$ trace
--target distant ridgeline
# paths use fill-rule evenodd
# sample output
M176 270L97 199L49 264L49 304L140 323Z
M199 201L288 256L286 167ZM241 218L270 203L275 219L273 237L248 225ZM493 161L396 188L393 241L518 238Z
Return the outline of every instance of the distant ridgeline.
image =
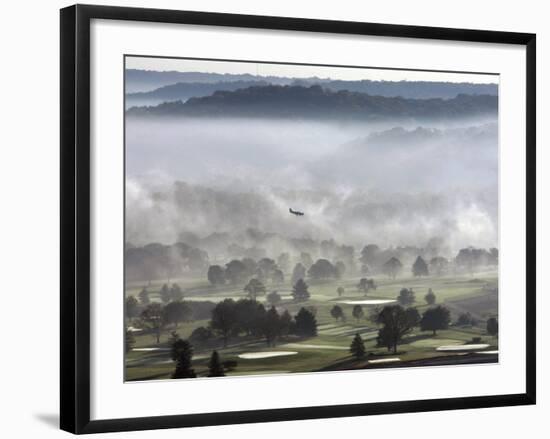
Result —
M380 96L420 99L439 98L449 99L461 94L478 94L498 95L498 84L479 84L464 82L459 83L423 81L390 81L358 80L333 80L314 77L300 79L284 77L264 76L245 74L228 74L193 72L159 71L127 69L125 75L127 99L142 97L153 98L168 98L172 101L186 99L191 96L196 97L210 95L212 86L218 90L234 90L237 83L241 83L241 87L256 85L296 85L307 86L319 84L324 88L335 91L346 90Z
M211 96L194 97L185 101L167 102L148 107L134 107L127 110L127 115L138 116L231 117L341 119L343 118L362 119L409 118L417 119L470 117L482 115L496 115L498 108L498 96L485 94L479 95L460 94L450 99L435 98L425 99L412 99L400 97L390 97L378 96L344 90L334 91L319 85L306 86L296 85L268 85L249 87L232 91L215 91Z

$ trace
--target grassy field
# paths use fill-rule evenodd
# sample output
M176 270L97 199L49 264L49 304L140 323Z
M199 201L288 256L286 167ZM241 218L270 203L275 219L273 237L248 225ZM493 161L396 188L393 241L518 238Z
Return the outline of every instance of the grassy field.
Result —
M291 301L291 285L267 286L268 290L276 289L284 300L277 308L280 313L286 308L294 316L301 306L315 307L318 326L318 336L305 339L293 337L277 341L276 346L267 347L266 341L244 337L230 339L228 347L224 348L220 339L206 348L195 347L193 366L198 376L206 376L208 360L213 349L217 349L223 361L236 360L238 365L226 375L247 375L252 374L302 372L370 367L383 367L385 363L374 361L395 358L400 359L391 365L421 365L424 360L444 358L445 365L454 357L458 363L471 359L475 362L477 358L497 360L498 356L473 353L436 351L438 347L448 345L462 345L472 341L473 337L481 337L480 343L489 345L484 351L498 351L498 338L490 336L485 331L486 318L498 315L497 272L481 272L474 275L413 278L401 277L393 280L380 276L374 278L379 288L365 296L357 290L358 277L321 283L310 283L310 300L298 304ZM415 305L421 314L427 307L424 297L430 287L436 295L437 304L443 304L450 308L453 323L461 312L469 312L480 322L478 326L468 327L451 326L448 330L439 330L436 336L418 329L405 337L396 354L376 346L377 327L367 319L356 321L352 316L353 305L344 302L368 299L395 299L402 287L411 288L417 293ZM174 362L170 360L169 343L171 327L163 332L159 345L153 334L138 332L134 334L135 342L134 349L126 355L126 380L168 379L174 368ZM204 279L170 279L170 283L176 282L183 288L186 301L198 300L218 302L226 298L238 299L247 297L240 286L235 287L227 286L214 288ZM356 333L361 333L369 356L358 362L349 353L350 342ZM247 359L239 358L239 354L273 351L295 353L291 355L266 358ZM177 332L185 340L196 327L208 325L208 319L179 325ZM342 307L346 316L346 321L335 321L330 314L330 309L337 304ZM158 301L158 291L166 279L148 285L152 301ZM136 283L127 286L126 295L137 295L145 285ZM343 297L338 297L336 290L340 285L346 289ZM367 317L373 306L364 305L364 312ZM265 295L258 300L265 302Z

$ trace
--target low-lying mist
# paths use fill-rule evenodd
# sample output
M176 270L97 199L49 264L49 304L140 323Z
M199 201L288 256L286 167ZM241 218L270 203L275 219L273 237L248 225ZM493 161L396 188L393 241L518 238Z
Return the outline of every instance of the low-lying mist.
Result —
M272 255L288 250L288 239L330 239L359 247L371 242L384 246L414 245L422 247L433 237L443 238L450 252L469 245L490 248L498 245L498 132L495 120L457 121L453 123L408 122L328 123L297 121L252 121L244 119L150 121L128 118L126 126L127 133L126 234L128 242L139 245L151 242L174 243L192 235L202 238L215 234L227 233L224 243L254 246L259 244L246 230L253 229L272 235L262 237L262 246ZM306 212L302 218L288 213L289 207Z

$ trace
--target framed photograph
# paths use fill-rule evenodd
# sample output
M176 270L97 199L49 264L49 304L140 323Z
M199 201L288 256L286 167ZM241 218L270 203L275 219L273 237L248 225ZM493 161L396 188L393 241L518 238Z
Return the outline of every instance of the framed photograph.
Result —
M77 5L61 10L61 428L74 433L87 433L535 404L535 34L163 10Z

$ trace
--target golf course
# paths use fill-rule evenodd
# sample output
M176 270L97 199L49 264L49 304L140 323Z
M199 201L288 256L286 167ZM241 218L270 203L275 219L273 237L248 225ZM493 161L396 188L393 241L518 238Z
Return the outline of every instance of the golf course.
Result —
M498 362L498 336L487 333L486 320L498 315L498 276L495 270L467 274L417 277L410 275L399 276L393 279L383 275L375 276L376 289L365 292L358 289L361 276L308 282L309 300L297 302L292 295L291 282L278 284L266 283L267 291L277 291L281 299L274 307L280 316L285 310L294 317L302 307L312 311L317 324L317 336L304 336L289 334L278 336L270 344L261 336L241 334L231 335L224 347L224 340L214 334L199 344L191 342L193 350L191 365L197 377L208 377L211 354L215 350L226 365L224 376L291 373L372 368ZM140 325L140 318L127 318L127 327L132 339L131 347L127 349L125 370L127 381L162 379L170 379L176 365L170 354L175 332L182 339L187 340L197 328L209 328L210 318L196 320L189 318L179 324L166 324L158 331ZM384 346L380 346L377 340L380 324L376 322L376 315L385 306L398 304L399 292L404 288L414 291L414 301L410 305L421 314L431 307L424 298L430 288L435 295L435 305L442 305L450 311L450 322L447 328L436 331L422 331L418 325L401 338L395 352ZM241 285L212 286L206 279L169 279L182 289L184 303L188 304L209 302L210 307L227 299L235 301L250 298ZM127 285L126 296L138 299L145 286L151 303L161 303L161 288L168 280L159 280L146 285L137 281ZM364 343L365 353L360 359L350 353L350 344L358 333ZM271 306L265 293L255 299L268 310ZM342 315L336 318L330 313L336 305L342 309ZM458 324L459 317L466 314L472 318L467 324ZM363 314L357 318L353 316L353 310L359 304Z

